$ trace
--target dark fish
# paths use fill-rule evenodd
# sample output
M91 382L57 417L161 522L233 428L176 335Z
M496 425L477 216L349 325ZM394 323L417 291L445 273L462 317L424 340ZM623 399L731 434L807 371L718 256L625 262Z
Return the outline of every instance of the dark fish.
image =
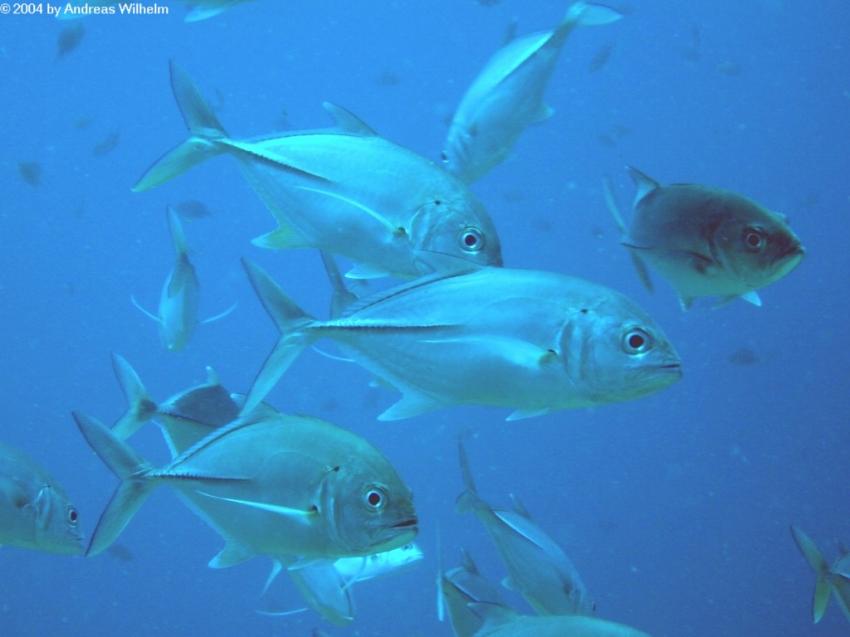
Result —
M106 550L110 555L119 561L128 562L134 561L135 557L133 553L125 546L121 544L113 544Z
M384 70L376 79L376 84L380 86L390 87L399 85L401 83L401 79L399 75L390 70Z
M730 363L741 366L746 366L753 365L759 362L760 360L759 356L753 350L743 347L736 350L736 351L729 355L727 359Z
M698 25L692 26L690 34L691 38L691 43L680 48L680 53L683 58L689 61L694 62L698 61L701 57L701 33Z
M92 151L92 154L97 157L103 156L114 150L117 146L120 140L120 133L117 131L113 131L101 141L95 145Z
M21 176L24 181L33 187L37 187L41 185L42 166L38 162L32 161L18 162L18 169Z
M728 76L737 76L741 74L742 70L741 65L733 61L726 61L717 65L717 71L722 74Z
M500 3L501 0L477 0L477 3L481 6L485 6L487 7L494 6Z
M180 217L186 220L190 220L203 218L211 216L211 212L207 206L202 202L198 200L191 199L180 202L174 208Z
M606 43L595 53L588 66L589 72L595 72L601 70L609 61L614 48L613 43Z
M75 129L80 130L84 130L90 127L93 121L92 117L83 115L79 117L75 120L73 125Z
M57 41L57 50L56 59L59 60L77 48L81 41L85 33L85 28L80 22L71 26L65 28L60 31Z

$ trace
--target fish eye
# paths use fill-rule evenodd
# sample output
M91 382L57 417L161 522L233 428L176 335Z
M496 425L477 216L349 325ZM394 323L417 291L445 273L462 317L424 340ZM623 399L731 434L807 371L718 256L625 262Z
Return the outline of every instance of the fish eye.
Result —
M369 508L374 511L379 511L383 509L386 503L386 495L384 491L377 487L372 487L367 489L364 495L364 501Z
M483 249L484 243L484 238L480 231L476 228L468 225L463 231L460 237L462 249L467 252L474 253L478 253Z
M69 524L76 525L78 521L78 514L77 510L73 507L69 507L67 511L67 517Z
M445 151L441 151L440 157L443 162L448 162L448 156L446 152Z
M760 229L752 227L749 227L744 230L743 238L746 249L752 252L760 252L765 246L767 241L765 233Z
M622 345L625 352L632 355L644 353L652 347L652 337L645 331L639 328L635 328L628 331L623 337Z

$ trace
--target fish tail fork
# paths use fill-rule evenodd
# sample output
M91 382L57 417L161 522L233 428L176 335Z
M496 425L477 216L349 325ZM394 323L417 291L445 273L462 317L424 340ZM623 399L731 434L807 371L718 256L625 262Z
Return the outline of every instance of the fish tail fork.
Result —
M157 483L146 476L151 466L125 443L117 438L110 430L94 419L78 412L73 412L73 417L84 438L99 457L122 481L103 512L94 531L86 552L87 556L97 555L107 549L118 537Z
M313 342L316 338L307 330L314 319L288 297L265 271L250 260L242 258L242 264L261 303L281 333L280 339L264 363L247 396L241 414L247 414L257 407L276 384L283 374L305 348Z
M136 372L125 358L117 353L112 353L112 359L113 369L119 384L126 398L128 405L127 411L115 424L112 429L112 434L123 441L135 433L141 426L155 415L157 410L157 405L150 397Z
M816 581L812 609L814 623L818 623L822 619L828 604L831 591L830 578L830 569L828 564L812 539L800 529L792 525L790 528L792 536L800 551L816 574Z
M225 150L216 142L227 138L225 130L188 75L172 61L170 67L171 85L177 103L190 134L188 139L169 151L152 166L132 188L133 192L142 192L153 188L187 171L196 165L215 155L221 154Z

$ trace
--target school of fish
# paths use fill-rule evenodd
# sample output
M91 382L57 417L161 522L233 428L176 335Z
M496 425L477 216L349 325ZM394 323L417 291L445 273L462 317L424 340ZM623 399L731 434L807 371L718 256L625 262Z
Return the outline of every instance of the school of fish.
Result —
M189 136L146 169L131 189L142 194L219 155L233 158L277 225L252 243L271 250L310 249L320 250L333 293L330 317L309 316L254 260L242 259L247 281L281 335L264 361L245 361L259 370L244 394L228 391L210 366L206 382L180 391L160 402L151 397L131 363L116 353L111 363L128 409L109 426L78 410L72 416L82 436L119 483L86 542L77 511L60 485L24 453L0 443L0 544L55 553L95 556L109 549L156 487L167 486L222 539L222 549L208 561L211 568L229 568L261 555L272 563L264 593L284 572L300 593L306 606L257 612L280 617L312 609L330 623L343 626L356 620L352 585L423 560L421 548L413 542L420 524L411 490L390 459L360 435L332 422L280 412L264 401L295 360L324 338L401 397L376 416L385 421L429 416L435 410L468 404L506 409L508 421L637 399L663 390L681 379L684 363L660 326L632 300L607 287L563 273L523 269L503 263L502 240L485 204L469 187L508 158L526 127L545 124L553 113L544 96L566 43L578 27L611 25L625 16L609 6L577 0L551 30L514 37L495 52L465 92L451 119L439 163L391 141L342 106L323 103L333 126L246 139L230 137L189 74L173 61L169 70L171 89ZM636 189L631 219L623 218L611 180L603 176L601 193L642 282L652 291L651 270L670 284L684 310L703 297L716 297L721 305L737 297L761 306L759 290L782 279L801 263L805 249L783 215L738 193L701 184L663 184L629 166ZM572 560L514 496L511 508L492 507L479 494L463 440L457 443L463 488L456 510L476 515L508 572L501 585L522 595L535 614L525 616L509 606L462 546L462 566L444 570L438 554L437 613L459 637L648 636L638 629L597 617L595 604ZM198 326L230 316L236 305L206 319L199 318L200 282L191 260L182 222L210 215L203 203L190 199L165 211L175 258L154 312L131 297L131 302L157 325L164 350L175 352L189 346ZM830 565L807 534L792 526L793 539L817 576L812 619L819 622L832 595L850 619L850 561L846 554ZM129 439L149 421L159 426L171 460L154 467L131 447ZM188 1L187 22L206 20L248 0ZM402 281L359 299L347 281L392 276ZM104 11L116 2L69 2L64 19L84 17L82 6ZM58 57L68 54L83 36L82 26L61 36ZM23 178L35 188L40 182L38 166L18 165ZM338 256L353 264L343 276L337 267Z

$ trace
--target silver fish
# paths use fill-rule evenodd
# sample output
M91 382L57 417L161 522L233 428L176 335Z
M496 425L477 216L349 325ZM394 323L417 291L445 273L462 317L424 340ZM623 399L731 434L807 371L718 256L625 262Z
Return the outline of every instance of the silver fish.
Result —
M532 521L526 512L495 509L479 498L463 444L459 441L458 445L461 469L466 490L458 500L458 508L462 511L473 511L480 520L496 547L508 571L507 587L521 594L539 615L590 614L595 609L576 567L557 543L536 524Z
M483 618L471 609L469 605L477 603L503 604L499 590L488 580L481 576L475 563L466 551L462 550L463 562L460 566L438 574L438 617L442 622L446 613L456 637L472 637L483 625Z
M397 571L422 559L423 553L416 544L410 543L398 548L365 556L339 558L334 561L317 562L289 569L288 573L311 608L317 611L330 622L342 626L354 620L355 609L352 591L354 584ZM257 611L261 614L269 616L288 616L306 611L307 607L282 611ZM266 585L266 590L282 568L282 564L276 564Z
M0 443L0 544L60 554L83 554L83 538L79 523L78 512L61 486L41 467L21 451Z
M410 491L385 457L362 438L326 422L304 417L269 415L255 421L238 421L216 430L160 469L153 468L103 425L79 413L73 413L78 426L90 446L122 481L99 521L87 552L95 556L110 546L154 488L167 483L227 541L223 550L209 563L212 568L226 568L260 555L269 556L287 566L332 558L365 555L398 547L414 539L417 525Z
M475 637L648 637L647 633L631 627L593 617L576 615L566 616L531 616L521 615L504 605L479 603L471 605L472 610L480 615L483 621L483 627L475 633Z
M266 396L287 368L305 347L324 337L334 339L354 361L403 393L402 399L378 417L382 420L404 419L446 406L468 404L514 408L509 420L530 417L560 409L582 407L636 398L661 389L681 378L680 358L655 322L620 293L582 280L548 272L493 268L426 277L379 293L348 307L338 318L322 321L310 317L291 301L263 270L243 258L243 263L259 298L282 334L251 388L244 409L250 410Z
M389 275L411 278L430 271L454 269L471 264L501 265L500 241L486 209L463 183L426 159L375 134L367 125L340 107L327 103L325 107L337 123L338 129L294 132L276 137L247 141L230 139L185 72L171 64L171 78L174 95L190 131L190 138L159 160L133 188L136 192L148 190L215 155L228 154L238 159L246 178L280 225L277 229L254 240L254 244L274 249L315 247L348 257L358 265L347 275L354 278L371 278Z
M632 166L628 170L637 187L632 222L627 229L618 210L610 184L604 183L606 201L623 235L622 243L628 248L644 285L652 291L652 284L644 260L672 284L678 295L683 309L689 308L697 297L717 296L726 301L739 297L757 306L762 305L757 290L783 277L799 265L805 253L801 243L782 216L734 192L696 184L673 184L665 187Z
M816 582L813 600L812 611L814 624L820 622L827 608L832 593L848 621L850 621L850 554L845 554L837 559L831 567L812 539L800 529L792 525L791 530L792 536L798 548L816 574Z
M619 20L622 14L610 8L589 2L580 1L572 4L560 24L553 30L534 33L512 40L496 52L465 93L452 120L442 155L446 168L468 183L474 181L505 160L521 134L529 125L544 121L552 115L553 109L544 102L544 94L567 37L577 25L593 25L606 24Z
M235 304L221 313L200 321L198 317L199 290L200 286L195 269L188 256L188 248L179 215L172 208L167 207L167 218L170 234L176 254L175 264L165 281L161 292L157 315L148 311L131 295L131 301L135 307L159 325L160 338L164 347L170 351L178 351L184 348L200 323L207 324L225 317L235 309Z

